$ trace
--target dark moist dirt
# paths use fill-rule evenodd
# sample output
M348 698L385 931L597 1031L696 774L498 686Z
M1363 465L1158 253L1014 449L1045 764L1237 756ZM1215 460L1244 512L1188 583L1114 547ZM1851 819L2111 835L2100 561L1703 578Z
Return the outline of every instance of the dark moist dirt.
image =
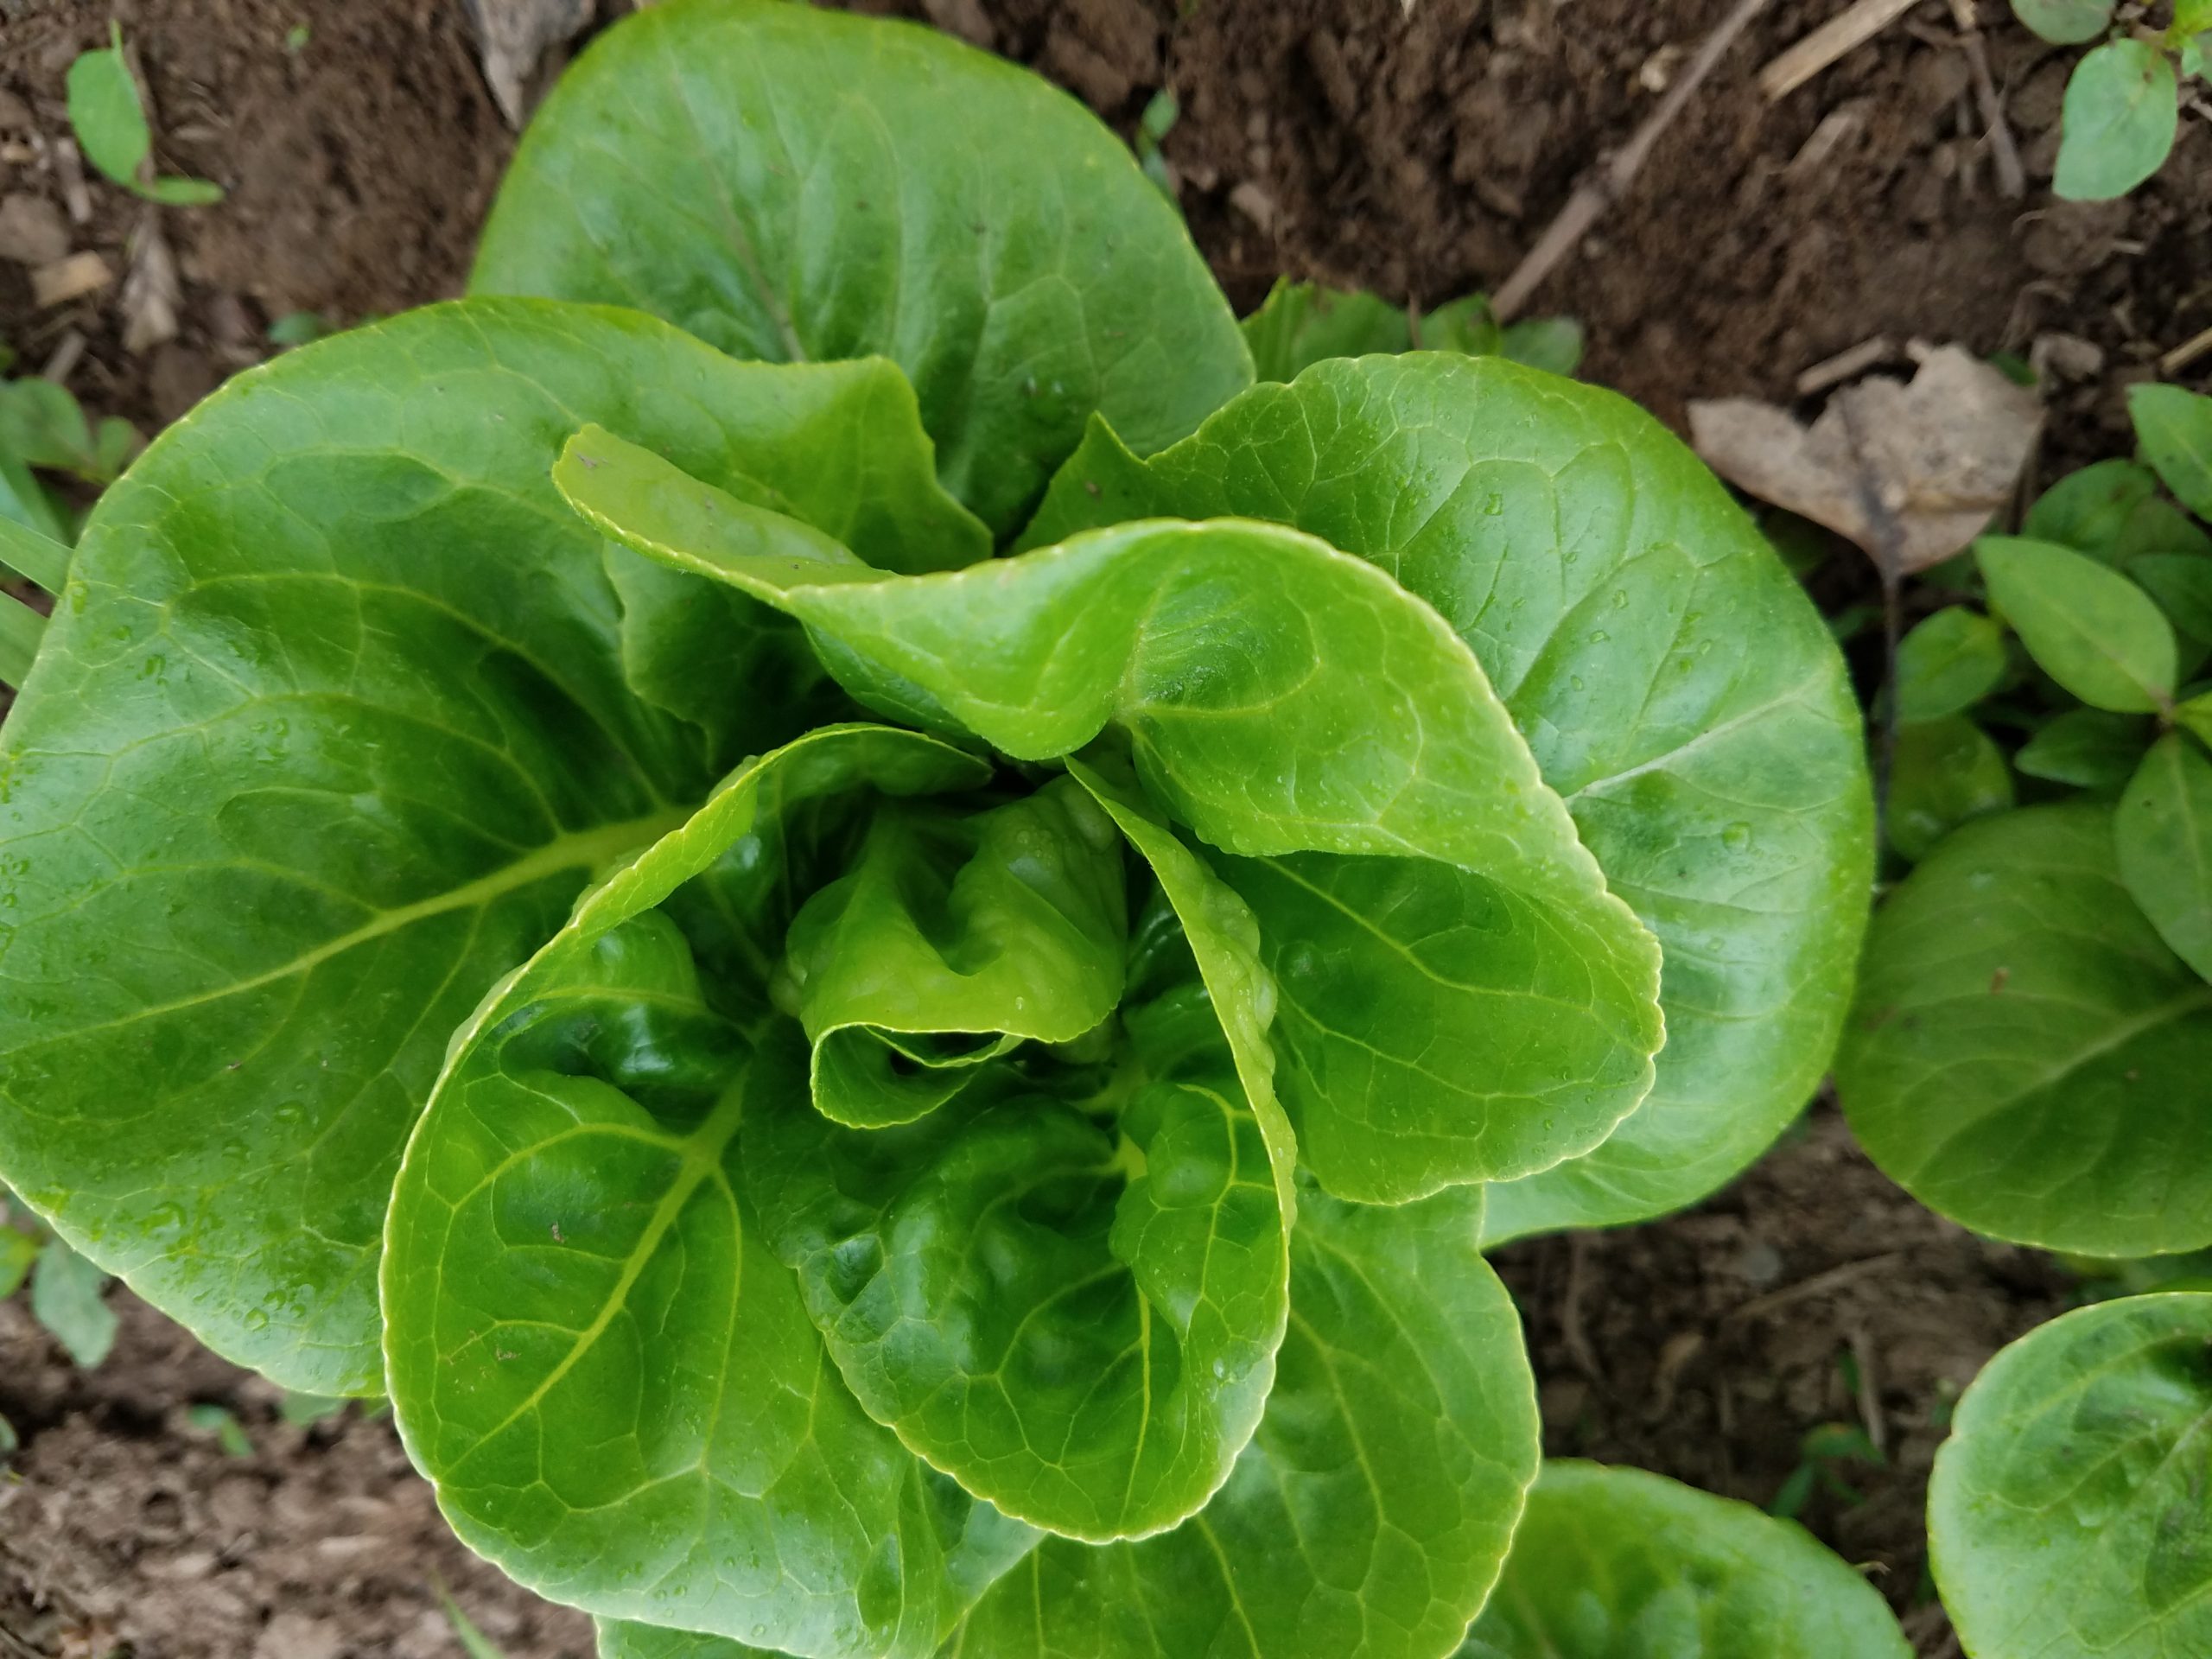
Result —
M1840 9L1840 0L1773 0L1653 153L1633 191L1541 289L1532 309L1579 315L1592 339L1586 372L1680 423L1688 397L1746 393L1788 400L1802 370L1876 335L2037 354L2051 369L2044 471L2126 447L2122 393L2164 353L2212 327L2212 122L2193 113L2162 177L2118 205L2057 205L2046 191L2067 60L2019 31L1999 0L1980 0L1993 67L2033 181L2024 201L1999 196L1947 0L1928 3L1778 104L1758 92L1756 69ZM268 355L267 325L301 310L343 324L456 293L512 138L481 83L459 0L0 0L0 211L21 196L71 251L99 253L114 280L73 302L38 308L26 266L0 254L0 333L29 371L56 362L89 409L157 429L232 371ZM1421 0L1410 17L1382 0L880 0L1039 67L1127 131L1154 90L1173 86L1183 114L1165 143L1194 233L1241 309L1285 271L1426 306L1502 280L1592 165L1628 137L1730 0ZM1550 1452L1630 1462L1762 1503L1789 1484L1808 1431L1855 1424L1885 1454L1834 1470L1856 1497L1819 1483L1802 1517L1885 1589L1927 1655L1956 1651L1925 1592L1921 1501L1951 1399L1997 1347L2066 1306L2067 1285L2044 1258L1976 1240L1914 1205L1859 1155L1833 1110L1821 1107L1748 1177L1689 1214L1611 1234L1512 1246L1498 1262L1527 1313ZM99 1370L77 1374L16 1305L0 1304L0 1407L25 1440L0 1497L0 1659L409 1659L459 1653L435 1589L441 1580L512 1659L585 1654L584 1623L518 1592L453 1542L385 1421L353 1411L308 1429L280 1421L274 1395L120 1292L123 1338ZM218 208L154 215L95 177L73 219L60 155L64 70L113 16L122 21L153 92L163 168L216 179L230 194ZM175 338L130 349L123 285L157 226L178 270ZM195 1402L233 1411L256 1449L234 1459L186 1417Z

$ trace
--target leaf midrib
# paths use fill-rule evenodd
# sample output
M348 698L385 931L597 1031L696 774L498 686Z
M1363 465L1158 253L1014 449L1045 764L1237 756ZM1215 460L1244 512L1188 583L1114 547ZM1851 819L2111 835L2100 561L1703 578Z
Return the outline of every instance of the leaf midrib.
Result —
M270 969L169 1001L136 1008L125 1014L49 1036L43 1043L70 1041L218 1001L302 975L365 944L440 915L486 906L509 893L566 870L594 868L680 827L690 816L689 810L673 810L560 836L516 861L465 884L405 906L374 912L369 921Z

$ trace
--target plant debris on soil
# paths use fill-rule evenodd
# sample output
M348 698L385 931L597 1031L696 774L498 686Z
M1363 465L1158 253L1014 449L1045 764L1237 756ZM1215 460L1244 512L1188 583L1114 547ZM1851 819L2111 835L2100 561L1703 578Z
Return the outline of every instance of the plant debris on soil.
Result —
M1580 317L1592 341L1586 372L1682 427L1690 399L1748 396L1800 409L1833 359L1899 372L1916 340L2018 353L2044 371L2044 471L2127 449L2125 389L2212 324L2212 121L2192 112L2160 178L2117 203L2059 204L2047 194L2069 53L2035 41L1998 0L1978 0L1993 80L2030 175L2025 201L2002 194L1950 3L1929 0L1796 90L1770 101L1758 72L1839 10L1838 0L1772 0L1660 141L1634 185L1535 294L1531 309ZM270 355L270 324L303 312L340 327L457 293L513 136L486 84L461 0L0 0L0 333L23 372L52 371L98 416L123 415L150 435L234 371ZM1503 281L1594 164L1630 137L1732 0L1421 0L1410 15L1389 0L873 0L1036 67L1128 133L1154 92L1171 86L1181 109L1161 148L1192 231L1240 309L1286 273L1423 307ZM1616 1233L1524 1243L1500 1255L1530 1325L1549 1452L1631 1463L1765 1504L1797 1477L1808 1431L1851 1424L1878 1451L1814 1483L1801 1518L1874 1576L1929 1655L1948 1640L1925 1582L1923 1485L1956 1392L1999 1346L2066 1306L2065 1283L2044 1257L1978 1240L1925 1211L1880 1177L1824 1108L1740 1182L1690 1213ZM586 1624L514 1588L453 1542L385 1421L355 1408L309 1427L283 1421L275 1395L118 1291L124 1338L103 1368L77 1374L19 1307L0 1305L0 1406L25 1442L0 1493L0 1659L410 1659L461 1652L439 1600L440 1580L511 1659L588 1654ZM147 84L161 168L222 184L219 206L156 211L73 164L61 86L72 57L104 42L118 20ZM228 1408L254 1447L235 1458L187 1415L194 1403ZM146 269L150 236L175 264L133 289L168 299L174 323L149 327L128 280ZM631 0L594 0L603 24Z

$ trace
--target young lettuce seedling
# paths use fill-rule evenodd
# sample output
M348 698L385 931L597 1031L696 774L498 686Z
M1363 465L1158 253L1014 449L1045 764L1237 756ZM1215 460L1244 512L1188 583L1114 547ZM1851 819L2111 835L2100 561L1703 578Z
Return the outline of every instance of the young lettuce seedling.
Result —
M607 30L558 86L518 149L466 298L303 346L238 378L153 445L93 512L0 749L0 1171L73 1243L233 1357L314 1394L382 1394L461 1535L525 1584L598 1616L604 1654L931 1659L938 1652L1114 1659L1443 1659L1485 1602L1538 1466L1532 1377L1484 1239L1649 1216L1710 1192L1772 1140L1822 1073L1860 937L1872 824L1856 709L1821 620L1724 489L1661 427L1619 399L1501 359L1437 351L1316 363L1287 384L1255 385L1250 350L1170 204L1081 106L1020 72L918 28L753 0L676 0Z

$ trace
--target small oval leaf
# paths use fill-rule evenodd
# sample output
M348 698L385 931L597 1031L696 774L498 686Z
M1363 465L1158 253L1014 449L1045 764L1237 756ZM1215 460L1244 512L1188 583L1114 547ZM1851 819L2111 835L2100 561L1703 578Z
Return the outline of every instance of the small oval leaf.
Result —
M2151 41L2124 38L2099 47L2085 55L2071 76L2063 99L2062 142L2053 187L2059 197L2074 200L2106 200L2123 195L2157 173L2171 150L2178 124L2178 81L2173 63Z
M2171 626L2150 596L2129 579L2079 553L2050 543L1986 536L1975 549L1994 606L2016 631L2037 663L2064 689L2094 707L2120 713L2153 712L2171 702L2177 672L2177 647Z
M1963 717L1955 716L1901 727L1897 734L1885 825L1890 843L1902 857L1917 861L1960 824L2013 805L2014 793L2011 773L2000 751L1981 729Z
M2022 23L2042 39L2057 44L2079 44L2095 38L2110 26L2117 0L2012 0L2013 10Z
M2003 628L1991 619L1965 606L1950 606L1920 622L1901 641L1895 667L1898 717L1904 721L1929 721L1963 712L1994 690L2004 677L2006 663Z
M2129 389L2129 411L2145 456L2172 493L2202 518L2212 519L2212 397L2170 385L2139 385Z
M2172 731L2154 745L2121 798L2115 818L2119 868L2129 891L2170 948L2207 979L2212 979L2212 766L2196 738Z

